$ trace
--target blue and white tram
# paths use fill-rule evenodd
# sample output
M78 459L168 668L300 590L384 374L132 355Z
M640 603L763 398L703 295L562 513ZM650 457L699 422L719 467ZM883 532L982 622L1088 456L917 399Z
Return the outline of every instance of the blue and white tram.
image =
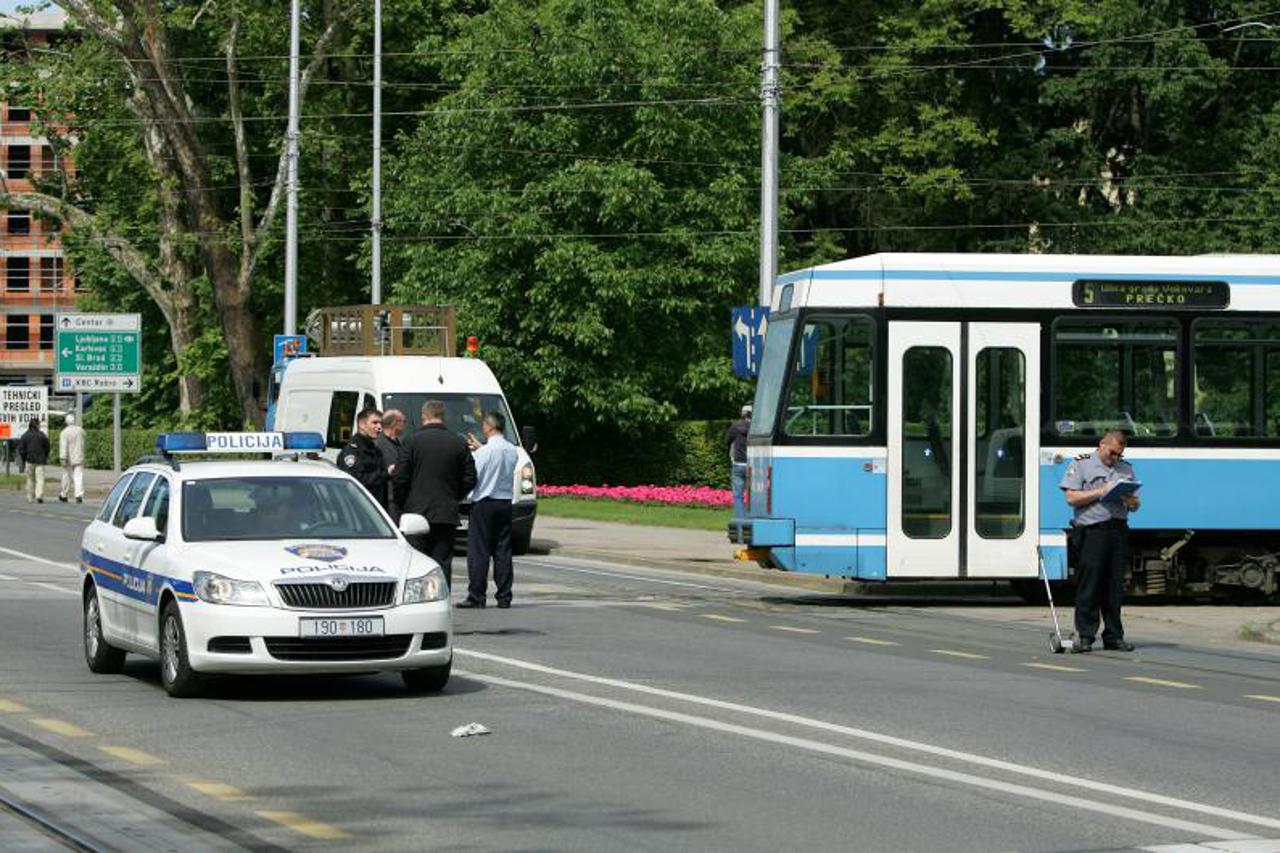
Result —
M1273 595L1280 575L1280 256L1165 257L942 254L880 254L799 270L780 277L771 309L750 431L748 509L730 524L730 537L757 559L780 569L873 581L917 579L1007 579L1031 593L1042 554L1049 579L1070 579L1067 537L1070 513L1058 484L1070 459L1094 448L1104 430L1120 427L1130 434L1127 457L1144 484L1142 510L1132 516L1131 594L1189 594L1241 590Z

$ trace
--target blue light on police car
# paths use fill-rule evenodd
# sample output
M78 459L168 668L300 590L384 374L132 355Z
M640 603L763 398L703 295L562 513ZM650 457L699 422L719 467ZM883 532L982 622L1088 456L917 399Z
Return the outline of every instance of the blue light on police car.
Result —
M163 453L202 451L206 449L206 439L204 433L189 432L162 434L157 439L157 447Z
M323 435L317 432L285 432L284 437L284 445L286 449L300 451L323 451L325 446L325 440Z

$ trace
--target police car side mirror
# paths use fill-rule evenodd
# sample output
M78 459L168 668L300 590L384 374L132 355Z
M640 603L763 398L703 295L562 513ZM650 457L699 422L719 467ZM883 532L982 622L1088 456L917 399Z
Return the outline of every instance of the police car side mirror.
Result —
M425 517L419 514L411 513L403 513L400 518L399 523L399 531L406 536L419 536L428 534L430 527L429 523Z
M123 529L123 534L127 539L145 541L159 541L162 537L158 529L154 518L148 517L138 517L127 521Z

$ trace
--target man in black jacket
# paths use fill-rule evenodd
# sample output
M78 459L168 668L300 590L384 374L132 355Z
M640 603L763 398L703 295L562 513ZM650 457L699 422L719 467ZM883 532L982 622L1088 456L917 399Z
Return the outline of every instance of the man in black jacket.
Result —
M340 450L337 460L338 467L350 474L365 487L380 505L386 506L388 476L382 453L374 441L381 432L382 415L377 409L366 409L357 416L357 432L352 437L351 441Z
M25 466L26 478L26 492L28 504L33 501L43 504L44 480L44 467L47 463L50 451L50 444L48 438L40 429L40 419L32 418L29 422L29 427L19 440L17 451Z
M414 545L438 563L451 587L451 568L455 533L460 521L459 505L476 483L475 463L464 439L446 428L444 423L445 407L442 401L429 400L422 405L422 426L405 445L394 475L394 501L401 512L422 514L430 524L430 532Z

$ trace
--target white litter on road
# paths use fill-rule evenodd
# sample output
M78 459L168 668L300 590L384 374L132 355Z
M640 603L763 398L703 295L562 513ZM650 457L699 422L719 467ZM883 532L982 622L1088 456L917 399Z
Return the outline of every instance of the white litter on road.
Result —
M491 734L491 730L482 724L477 722L473 722L456 728L451 731L451 737L461 738Z

